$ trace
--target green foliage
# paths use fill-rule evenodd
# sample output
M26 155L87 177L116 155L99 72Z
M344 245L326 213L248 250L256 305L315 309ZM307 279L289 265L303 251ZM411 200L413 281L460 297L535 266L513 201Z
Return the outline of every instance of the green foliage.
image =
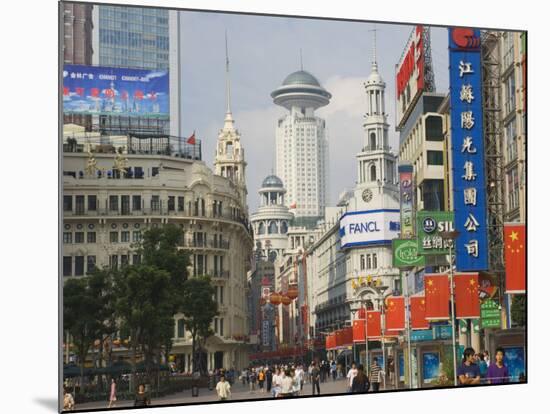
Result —
M526 312L527 300L525 294L517 294L513 296L511 307L511 317L513 325L522 327L526 325Z

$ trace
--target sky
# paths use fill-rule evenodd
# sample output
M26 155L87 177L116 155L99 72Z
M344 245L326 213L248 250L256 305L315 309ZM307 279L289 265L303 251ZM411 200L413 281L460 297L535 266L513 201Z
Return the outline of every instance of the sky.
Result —
M246 175L249 211L256 212L259 202L258 190L263 179L275 169L275 135L277 119L286 113L285 109L274 104L269 94L279 86L287 75L300 69L300 48L303 56L303 69L313 74L332 95L331 103L316 111L316 115L325 119L329 143L329 205L334 205L343 191L353 188L357 179L355 156L362 146L364 135L362 126L366 109L366 96L363 85L371 71L373 36L372 28L377 30L377 58L379 71L386 83L386 106L390 128L390 144L396 154L398 150L398 134L395 130L395 67L402 54L413 27L405 25L262 16L180 11L182 36L182 103L183 135L191 135L194 130L203 147L203 158L207 165L212 166L218 132L222 128L226 105L225 82L225 31L227 31L230 66L231 106L236 128L241 132L241 141L248 165ZM435 74L436 91L446 93L448 89L447 29L431 27L432 60Z

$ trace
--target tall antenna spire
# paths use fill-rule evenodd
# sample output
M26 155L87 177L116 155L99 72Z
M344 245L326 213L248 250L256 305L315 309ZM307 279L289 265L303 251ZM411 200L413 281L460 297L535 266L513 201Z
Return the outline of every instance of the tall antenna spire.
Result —
M372 67L373 71L377 71L377 63L376 44L376 34L377 30L376 28L369 30L373 32L373 48Z
M300 48L300 68L303 72L303 65L302 52L302 48Z
M226 104L227 104L224 128L233 128L233 120L231 110L231 98L230 81L229 66L228 47L227 34L227 30L225 30L225 46L226 68Z

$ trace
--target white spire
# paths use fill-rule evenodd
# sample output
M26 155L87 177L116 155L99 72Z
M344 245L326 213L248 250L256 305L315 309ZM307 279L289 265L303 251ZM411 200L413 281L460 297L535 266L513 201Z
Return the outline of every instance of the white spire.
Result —
M376 33L377 29L376 28L371 30L373 33L373 52L372 69L373 71L377 71L377 64L376 45Z
M230 83L229 66L228 48L227 39L227 29L225 32L225 45L226 67L226 102L227 106L224 127L224 129L233 129L234 119L233 121L232 115L230 103L231 103Z
M302 52L302 48L300 48L300 68L303 72L303 65Z

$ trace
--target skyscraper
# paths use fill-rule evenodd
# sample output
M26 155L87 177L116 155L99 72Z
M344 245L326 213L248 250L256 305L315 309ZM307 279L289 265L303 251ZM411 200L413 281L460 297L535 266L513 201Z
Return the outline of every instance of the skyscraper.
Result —
M285 184L287 191L286 203L294 212L297 217L321 217L324 213L324 209L328 201L328 141L325 129L325 120L315 116L315 110L330 103L331 94L322 87L317 79L310 73L302 69L287 76L280 87L271 93L274 103L284 107L289 110L288 114L278 120L276 132L276 173Z

